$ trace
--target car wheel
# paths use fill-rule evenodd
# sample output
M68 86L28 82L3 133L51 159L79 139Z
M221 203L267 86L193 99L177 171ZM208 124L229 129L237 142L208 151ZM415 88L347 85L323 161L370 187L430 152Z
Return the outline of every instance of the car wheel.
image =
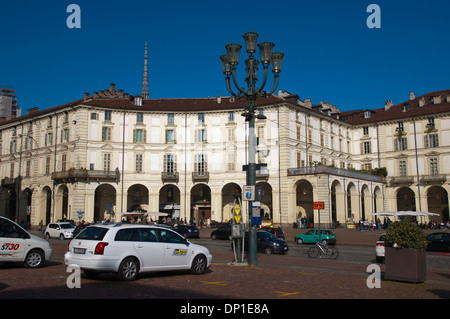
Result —
M203 255L197 255L194 259L192 263L191 269L191 273L196 275L200 275L204 273L205 273L207 266L207 261L205 256Z
M298 244L302 244L303 242L304 241L300 238L296 238L296 243Z
M45 235L46 239L50 239L51 237L49 233L47 232Z
M65 238L63 234L60 234L60 240L64 240Z
M212 234L211 237L213 240L216 240L217 238L216 234Z
M24 263L25 267L30 268L36 268L41 267L45 259L44 255L41 251L35 250L31 250L27 255Z
M132 281L136 279L138 275L139 271L139 264L137 260L133 258L129 257L129 258L124 259L120 265L117 274L119 279L123 281Z
M271 247L267 247L264 249L264 253L267 255L269 255L273 253L273 249Z

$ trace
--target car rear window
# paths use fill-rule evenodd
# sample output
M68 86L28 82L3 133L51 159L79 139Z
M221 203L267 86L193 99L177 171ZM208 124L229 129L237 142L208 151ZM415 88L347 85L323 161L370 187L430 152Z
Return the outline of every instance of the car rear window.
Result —
M76 239L89 240L102 240L107 232L108 232L108 228L94 227L90 227L86 228L76 236Z

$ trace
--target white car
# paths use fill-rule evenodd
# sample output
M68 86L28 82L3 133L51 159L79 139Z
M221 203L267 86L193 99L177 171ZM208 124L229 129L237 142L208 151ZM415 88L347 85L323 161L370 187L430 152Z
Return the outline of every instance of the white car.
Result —
M0 216L0 262L23 262L26 268L37 268L43 265L44 261L50 259L52 255L52 250L49 243L43 239L29 233L20 226L7 218Z
M385 257L385 251L383 235L384 236L387 234L383 234L381 235L380 235L376 243L375 247L376 261L377 263L381 263L384 261Z
M64 257L66 265L78 265L89 277L95 277L102 272L116 272L120 280L129 281L136 279L139 273L155 271L176 270L190 270L194 274L202 274L211 266L212 256L207 248L191 243L179 234L169 229L152 225L130 224L118 224L114 225L94 225L86 228L69 243L67 252Z
M73 232L75 229L75 225L72 224L67 222L59 222L55 223L52 223L48 224L44 232L45 236L47 239L54 238L59 238L63 240L67 238L73 238Z

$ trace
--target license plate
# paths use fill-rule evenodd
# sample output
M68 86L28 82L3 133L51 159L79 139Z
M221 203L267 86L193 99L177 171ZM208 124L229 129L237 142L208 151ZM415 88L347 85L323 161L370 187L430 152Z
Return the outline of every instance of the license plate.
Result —
M86 249L80 248L73 248L73 252L76 254L85 254Z

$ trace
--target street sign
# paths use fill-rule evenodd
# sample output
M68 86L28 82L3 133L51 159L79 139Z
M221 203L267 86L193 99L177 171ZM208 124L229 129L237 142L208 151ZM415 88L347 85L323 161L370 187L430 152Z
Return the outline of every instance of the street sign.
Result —
M319 210L323 210L324 208L324 202L313 202L313 209Z
M255 199L255 186L244 186L243 189L243 196L244 194L243 200L246 201L254 201Z

